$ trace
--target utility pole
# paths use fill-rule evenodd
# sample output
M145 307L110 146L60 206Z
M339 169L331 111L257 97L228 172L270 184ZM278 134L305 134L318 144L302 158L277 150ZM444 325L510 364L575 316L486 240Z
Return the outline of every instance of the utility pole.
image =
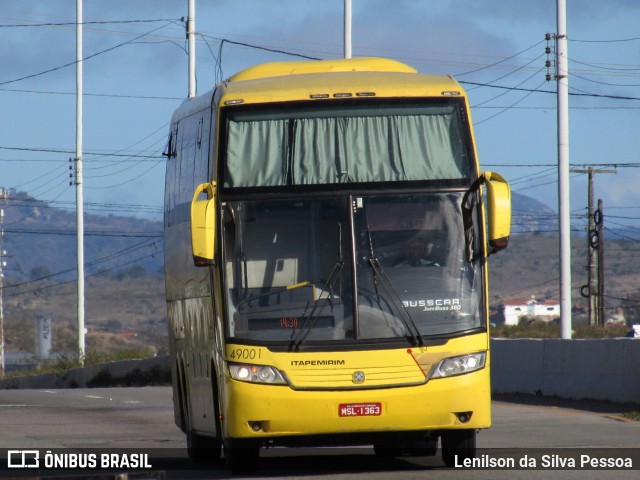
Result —
M568 90L568 47L566 27L566 0L557 0L556 67L557 93L558 155L558 189L560 237L560 295L561 317L561 338L570 340L572 335L571 262L570 215L569 153L569 113Z
M352 0L344 0L344 58L348 59L352 57L352 42L351 38L352 18Z
M602 218L601 210L599 208L598 213L594 213L594 175L598 173L617 173L616 169L596 169L590 167L587 169L573 169L569 172L576 173L584 173L588 174L588 230L587 241L588 261L587 265L588 279L588 284L582 287L581 293L584 298L588 298L588 313L590 325L603 325L603 319L600 315L600 283L598 262L600 256L598 244L602 234L595 228L601 226Z
M196 96L195 55L195 0L188 0L187 36L188 42L188 98L192 98Z
M5 373L5 348L4 325L3 291L4 285L4 267L6 264L4 260L6 253L4 249L4 209L0 207L0 378L4 377ZM0 199L4 202L6 199L6 192L4 189L0 189Z
M77 229L77 317L78 339L78 358L80 365L84 365L85 355L84 288L84 221L83 188L82 153L83 127L83 67L82 63L83 53L83 0L76 0L76 147L75 170Z
M603 203L602 199L598 199L598 209L599 215L598 216L599 220L596 219L596 223L598 235L598 289L597 293L598 297L598 325L603 326L605 322L604 305L604 247L603 224Z

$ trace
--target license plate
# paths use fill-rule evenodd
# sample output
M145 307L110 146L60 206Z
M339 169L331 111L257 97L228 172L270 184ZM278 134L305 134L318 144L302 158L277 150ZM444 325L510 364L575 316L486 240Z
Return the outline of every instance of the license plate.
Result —
M367 416L377 416L381 415L382 411L382 404L378 402L373 403L359 403L339 404L338 409L338 413L340 417Z

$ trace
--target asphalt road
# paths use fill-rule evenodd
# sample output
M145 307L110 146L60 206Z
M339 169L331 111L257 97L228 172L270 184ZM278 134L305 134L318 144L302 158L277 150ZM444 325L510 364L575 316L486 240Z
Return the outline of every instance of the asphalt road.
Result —
M496 464L485 470L465 468L445 469L439 457L425 458L404 458L388 460L375 457L371 448L315 449L273 449L262 451L260 467L244 476L265 478L344 479L350 478L387 479L449 478L454 479L570 479L637 478L640 473L640 422L625 420L618 415L550 405L531 405L494 401L493 428L478 433L479 454L488 462L515 462L517 469L508 469ZM165 463L153 465L143 477L131 474L129 478L190 478L199 479L228 477L230 473L220 464L196 466L186 458L184 436L174 424L170 389L166 387L48 390L0 390L0 449L49 449L53 452L66 452L75 449L94 449L99 452L127 449L134 452L151 451L171 457L170 469ZM633 469L624 468L620 470L596 468L579 469L581 455L623 462L626 457L632 458ZM536 460L538 469L519 467L524 455ZM576 468L571 465L570 458L576 458ZM569 468L557 469L564 461Z

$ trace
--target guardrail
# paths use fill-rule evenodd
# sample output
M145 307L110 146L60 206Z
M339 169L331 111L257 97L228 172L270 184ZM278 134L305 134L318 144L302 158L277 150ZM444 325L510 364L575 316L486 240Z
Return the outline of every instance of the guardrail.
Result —
M59 388L76 388L122 386L138 386L147 385L170 384L170 369L168 356L161 356L152 358L137 360L131 360L93 365L85 367L74 368L60 373L50 373L35 375L27 375L19 377L12 377L0 380L0 389L36 389Z
M617 339L572 340L550 339L491 339L491 362L492 392L498 394L517 393L580 400L587 399L626 403L640 403L640 339L621 338ZM74 369L65 372L11 378L0 381L0 389L74 388L160 384L170 384L170 373L169 358L165 356L141 360L131 360Z
M497 393L520 393L580 400L584 399L599 400L623 403L640 403L640 340L629 338L613 339L564 340L560 339L491 339L491 362L492 392Z

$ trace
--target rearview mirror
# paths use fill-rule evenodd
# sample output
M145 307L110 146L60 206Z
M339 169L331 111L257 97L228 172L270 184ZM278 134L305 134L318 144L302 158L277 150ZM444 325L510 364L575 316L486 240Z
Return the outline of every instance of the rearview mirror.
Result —
M193 258L195 266L206 266L214 264L215 250L216 201L215 194L216 186L215 182L199 184L194 193L191 205L191 241ZM206 199L200 199L200 196L206 192Z
M511 198L510 187L507 181L501 176L494 172L485 172L482 176L486 185L486 198L488 229L489 253L495 253L507 247L509 241L511 221Z

